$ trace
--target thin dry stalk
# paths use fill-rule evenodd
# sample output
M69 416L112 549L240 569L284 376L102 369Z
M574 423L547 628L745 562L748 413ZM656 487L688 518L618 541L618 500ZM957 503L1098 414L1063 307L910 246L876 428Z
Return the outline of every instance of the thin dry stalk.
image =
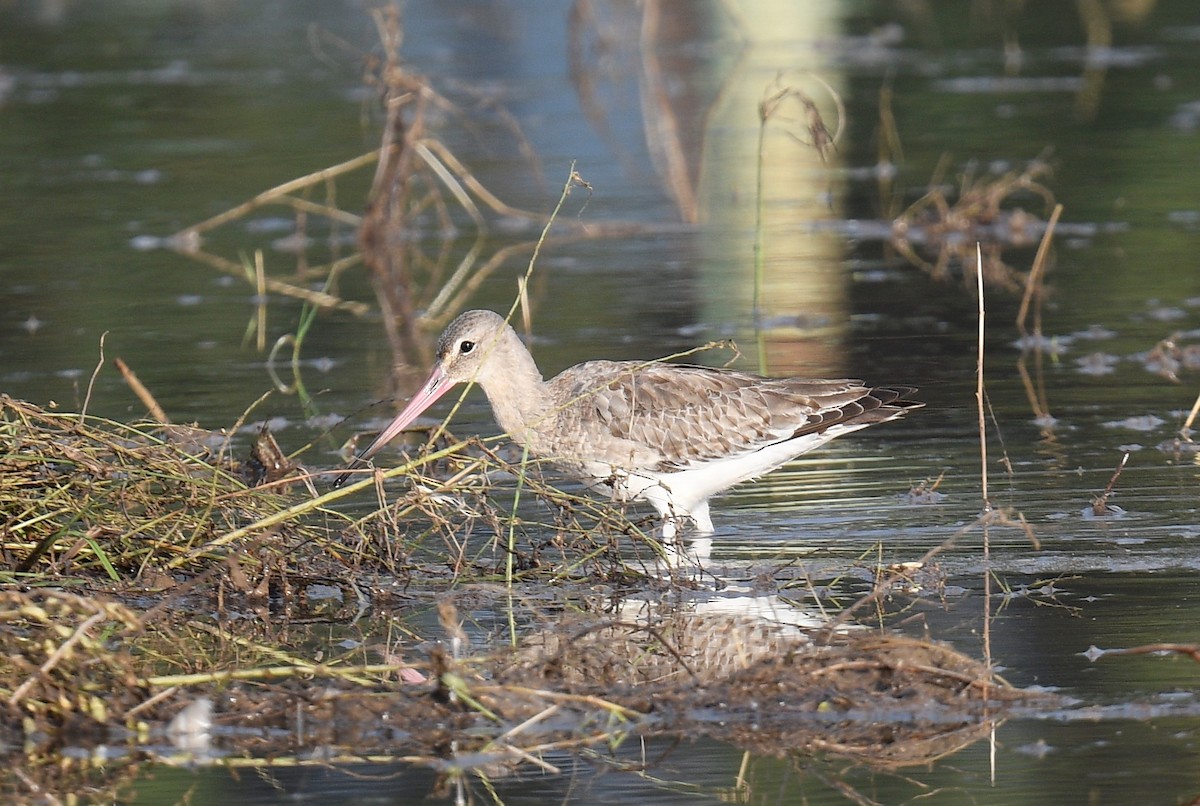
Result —
M359 225L361 217L339 209L314 205L306 200L292 197L291 194L355 171L364 166L376 162L380 153L376 151L372 151L343 162L288 181L258 194L251 199L206 220L186 228L171 236L171 240L179 245L198 244L200 235L223 225L244 217L249 213L266 205L279 203L322 214L353 226Z
M1041 336L1040 314L1044 290L1042 277L1044 273L1053 233L1063 210L1063 204L1056 204L1047 224L1032 267L1026 279L1025 290L1016 320L1017 329L1023 337L1028 335L1024 324L1032 301L1036 297L1037 305L1035 316L1035 336Z
M1200 664L1200 644L1162 643L1156 643L1134 647L1102 650L1099 656L1118 655L1167 654L1180 654L1189 657Z
M99 341L99 356L88 383L86 394L81 407L79 415L79 422L81 426L85 423L86 414L92 395L95 382L105 362L104 346L109 331L104 331L101 335Z
M1199 394L1183 424L1180 430L1181 435L1185 438L1190 437L1191 428L1200 412L1200 396Z
M983 271L976 272L977 286L978 315L977 332L977 361L976 394L981 465L981 487L984 512L991 511L991 505L988 487L988 469L985 406L984 375L985 321L986 314ZM977 252L978 260L982 259L981 252ZM987 556L987 547L985 542L985 560Z
M261 352L265 349L266 343L267 318L266 291L266 279L264 259L262 250L255 250L253 270L253 275L256 288L256 305L254 319L256 325L255 340L257 350Z
M454 180L463 186L494 213L506 217L523 219L545 224L547 216L511 206L492 193L458 158L454 153L439 140L431 138L425 138L419 143L432 160L436 154L436 159L452 172ZM582 223L575 225L582 228Z
M114 358L114 364L122 376L126 383L147 409L151 417L160 424L169 424L170 420L154 396L142 383L136 374L121 358Z
M1101 517L1114 514L1114 509L1108 506L1108 500L1114 492L1115 486L1126 465L1131 452L1124 452L1105 489L1099 497L1092 499L1091 508L1093 515Z
M143 683L150 688L196 686L227 683L233 681L260 681L265 682L292 679L334 679L348 682L361 687L376 687L381 681L364 676L371 675L387 678L393 676L403 667L396 664L368 664L357 666L331 666L323 664L297 663L286 665L267 667L240 668L184 674L158 675L145 678Z
M984 291L984 273L982 269L982 256L977 243L977 259L980 269L976 272L978 305L977 364L977 376L976 393L978 412L978 423L981 464L981 488L983 503L983 510L985 514L992 511L988 487L988 473L984 375L985 333L985 321L986 309ZM982 524L982 538L984 569L983 626L984 662L990 668L992 664L990 637L991 570L990 565L990 535L987 522Z

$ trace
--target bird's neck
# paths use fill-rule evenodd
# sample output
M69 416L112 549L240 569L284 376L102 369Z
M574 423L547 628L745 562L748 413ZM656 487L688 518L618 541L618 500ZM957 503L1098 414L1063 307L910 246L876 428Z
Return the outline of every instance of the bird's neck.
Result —
M503 377L484 377L479 380L487 396L497 422L518 444L527 445L536 441L537 431L544 429L544 421L551 408L549 389L531 355L520 344L519 348L510 349L502 361L493 362L493 366L503 367Z

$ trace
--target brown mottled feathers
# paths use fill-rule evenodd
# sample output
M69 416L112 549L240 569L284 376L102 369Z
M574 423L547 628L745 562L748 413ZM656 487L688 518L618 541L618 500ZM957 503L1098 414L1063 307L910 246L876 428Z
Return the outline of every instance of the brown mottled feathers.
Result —
M598 456L618 454L622 444L633 444L655 452L656 457L643 456L638 464L660 470L669 470L752 451L778 442L824 431L836 425L864 425L888 421L921 404L904 398L914 390L906 387L867 387L857 380L765 379L748 373L696 366L654 363L591 361L569 368L549 382L560 407L558 432L577 430L581 452Z

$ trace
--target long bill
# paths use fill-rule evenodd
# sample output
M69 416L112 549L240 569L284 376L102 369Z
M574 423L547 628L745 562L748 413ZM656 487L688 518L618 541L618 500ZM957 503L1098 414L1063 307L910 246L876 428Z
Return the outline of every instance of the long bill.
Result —
M409 403L366 449L360 452L347 466L346 470L335 479L332 486L336 490L349 478L353 471L362 465L399 434L454 385L447 377L441 366L435 366L425 382Z

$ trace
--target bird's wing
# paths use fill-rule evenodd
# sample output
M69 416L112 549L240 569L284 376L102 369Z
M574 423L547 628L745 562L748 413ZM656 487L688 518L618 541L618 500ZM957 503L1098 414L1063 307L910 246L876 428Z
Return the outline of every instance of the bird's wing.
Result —
M686 365L600 361L581 364L566 371L552 381L562 405L564 421L580 435L585 447L600 456L609 451L615 456L638 448L642 457L641 465L669 469L752 451L780 441L825 430L835 424L860 419L902 396L908 390L877 390L888 393L877 397L857 380L768 379L742 372ZM895 408L865 422L877 422L897 415Z

